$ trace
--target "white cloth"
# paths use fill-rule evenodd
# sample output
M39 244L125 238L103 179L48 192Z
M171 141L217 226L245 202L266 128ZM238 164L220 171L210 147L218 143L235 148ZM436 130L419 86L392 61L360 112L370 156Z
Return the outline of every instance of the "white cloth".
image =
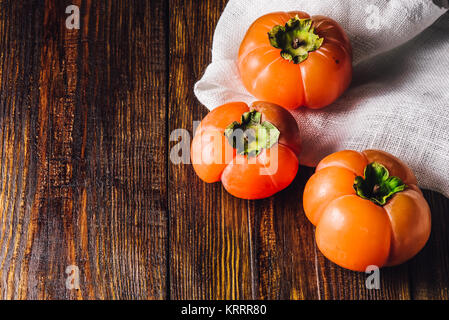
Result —
M247 29L254 20L269 12L302 10L312 15L319 14L328 16L339 22L346 31L352 43L354 56L354 70L353 81L349 89L332 105L320 110L312 110L302 107L291 112L299 123L303 144L300 162L305 165L315 166L321 158L333 152L344 149L362 150L372 148L384 150L397 156L407 163L415 173L421 187L438 191L449 197L449 14L429 0L372 0L366 1L344 0L230 0L217 24L213 40L212 53L212 62L207 68L203 76L195 85L195 93L200 102L210 109L231 101L243 101L250 103L255 100L245 89L240 79L236 61L240 44Z

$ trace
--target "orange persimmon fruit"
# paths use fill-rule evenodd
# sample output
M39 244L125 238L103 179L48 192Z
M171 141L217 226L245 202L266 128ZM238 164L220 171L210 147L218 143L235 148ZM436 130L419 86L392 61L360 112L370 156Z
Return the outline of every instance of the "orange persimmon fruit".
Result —
M318 165L314 174L306 184L303 199L304 210L307 217L316 228L315 235L318 248L328 259L345 268L357 271L365 271L368 266L373 265L380 267L398 265L415 256L425 245L429 237L431 229L431 215L429 206L418 187L414 174L402 161L388 153L376 150L368 150L361 152L346 150L326 156Z
M206 182L211 183L221 181L225 189L231 194L237 197L247 199L256 199L268 197L287 187L294 179L298 170L299 164L298 158L301 147L298 127L296 121L288 111L275 104L263 102L254 102L250 107L244 102L235 102L223 105L211 111L202 121L196 131L191 147L191 157L194 169L199 178Z
M248 91L258 99L278 104L288 109L292 109L302 106L315 109L325 107L337 99L349 86L352 76L352 50L350 42L344 31L336 21L324 16L309 16L306 12L294 11L292 12L276 12L265 15L257 19L249 28L240 47L238 57L238 67L243 84Z

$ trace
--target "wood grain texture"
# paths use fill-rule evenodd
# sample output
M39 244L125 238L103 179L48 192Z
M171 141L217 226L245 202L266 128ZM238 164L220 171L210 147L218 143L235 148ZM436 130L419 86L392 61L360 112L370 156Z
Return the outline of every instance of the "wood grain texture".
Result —
M316 255L313 237L313 227L307 220L302 210L302 195L305 184L312 171L308 168L300 167L296 178L289 187L272 197L259 201L251 201L252 216L254 223L251 231L254 235L255 245L257 252L255 262L257 269L256 275L258 290L257 299L318 299L320 290L317 280Z
M226 0L154 0L132 1L68 0L22 1L0 0L0 298L15 299L449 299L449 200L436 193L425 191L432 210L433 224L431 238L423 251L410 261L398 267L382 269L380 290L368 290L365 285L366 275L345 270L328 261L316 248L313 227L305 217L302 207L302 191L314 169L302 167L291 186L271 198L255 201L237 199L228 194L220 184L206 184L199 180L190 164L175 164L170 159L170 151L183 138L188 140L193 132L195 121L200 121L208 112L194 97L193 87L210 62L212 38L216 24L226 4ZM71 3L81 8L81 29L69 30L65 28L66 8ZM80 290L68 290L65 284L69 264L80 268Z
M0 295L4 298L73 299L113 298L145 299L166 297L167 240L165 124L166 68L165 36L163 26L167 6L164 1L47 1L1 1L1 40L1 164L0 231L1 236ZM65 28L65 9L70 3L81 7L81 30ZM74 264L80 268L80 290L67 290L65 268Z
M424 194L430 206L432 214L432 228L430 238L428 242L424 248L415 258L408 262L410 269L410 275L411 297L414 299L440 299L449 300L449 234L448 230L449 222L449 200L440 194L425 190Z
M245 201L230 197L219 183L210 185L201 182L195 175L190 165L169 165L170 193L170 278L171 298L217 299L226 298L255 299L432 299L447 298L448 260L447 250L448 240L443 231L442 222L447 222L446 215L449 200L435 193L427 192L426 196L435 214L433 235L428 245L416 258L401 266L381 269L379 290L367 289L365 283L368 275L345 270L330 262L317 250L314 239L314 228L305 217L302 207L302 193L305 183L312 173L312 169L303 167L292 185L280 193L268 199L253 201ZM210 61L210 52L213 30L226 1L192 1L170 1L170 84L169 117L170 129L187 128L192 134L192 121L202 119L206 113L193 96L192 88ZM436 257L430 262L427 256L430 248L434 248ZM424 264L433 264L429 268Z

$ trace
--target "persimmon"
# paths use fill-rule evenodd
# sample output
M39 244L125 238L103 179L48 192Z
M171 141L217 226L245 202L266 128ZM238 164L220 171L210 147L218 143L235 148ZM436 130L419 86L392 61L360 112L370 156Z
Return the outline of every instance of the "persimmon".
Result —
M327 156L318 165L314 174L306 184L303 199L304 210L307 217L316 228L315 235L318 248L328 259L345 268L357 271L365 271L369 265L382 266L391 266L400 264L412 258L423 248L429 238L431 227L431 217L430 208L417 185L417 181L413 173L401 160L386 152L375 150L368 150L361 152L345 150Z
M301 149L299 131L296 121L288 111L277 105L264 102L255 102L249 107L246 103L236 102L223 105L211 111L202 121L196 131L191 147L191 157L194 169L199 178L206 182L211 183L221 181L225 189L231 194L237 197L247 199L256 199L268 197L278 192L288 186L296 176L299 165L298 157Z
M238 66L241 78L246 89L258 99L271 102L289 109L305 106L311 108L322 108L332 103L346 90L350 83L352 76L352 50L350 42L344 31L337 22L328 17L317 15L312 17L307 13L299 11L291 12L276 12L265 15L257 19L249 28L240 46L238 57Z

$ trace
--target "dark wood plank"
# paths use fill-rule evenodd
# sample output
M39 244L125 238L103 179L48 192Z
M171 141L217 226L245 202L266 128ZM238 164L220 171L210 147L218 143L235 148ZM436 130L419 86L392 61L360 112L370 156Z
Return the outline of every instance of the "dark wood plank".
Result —
M32 258L32 252L43 251L43 246L38 241L34 241L40 216L47 214L49 192L47 187L48 171L47 151L48 147L48 122L49 112L47 108L38 109L39 100L40 56L42 45L41 37L43 16L43 5L34 3L28 7L17 2L1 1L0 6L0 72L1 76L0 113L0 148L1 152L0 167L0 298L7 299L26 296L30 269L36 267L38 261ZM37 278L32 280L35 285L42 279Z
M167 240L165 125L166 67L164 17L167 11L165 1L46 1L1 1L2 13L0 27L2 55L1 135L2 139L0 217L1 245L0 294L8 298L71 299L109 298L158 299L166 298ZM65 28L65 9L70 3L81 7L81 30ZM67 290L65 269L70 264L80 268L80 290Z
M177 165L169 163L170 251L170 299L249 299L254 298L251 257L254 253L250 239L247 201L237 199L227 194L220 184L204 184L196 176L190 164ZM169 24L170 28L170 52L169 119L170 131L180 128L186 128L192 134L193 121L201 120L207 112L197 101L193 93L193 86L210 60L210 53L213 31L226 1L190 1L172 0L170 4ZM171 142L172 147L178 142Z
M339 267L325 258L317 248L317 269L319 270L320 292L320 298L324 299L365 300L402 300L411 299L407 264L395 267L380 269L380 282L379 289L368 289L366 285L366 281L369 275L361 272L355 272Z
M410 267L411 295L413 299L438 299L449 300L449 235L448 231L449 221L449 199L435 192L425 190L424 194L431 208L432 216L432 228L430 238L423 250L413 259L409 263Z
M206 185L197 178L190 165L171 165L169 174L170 204L170 262L171 298L244 298L286 299L291 298L318 298L318 293L315 272L313 239L306 236L312 229L300 211L300 196L304 181L299 177L291 187L274 198L260 201L245 201L231 197L219 184ZM170 6L170 107L170 130L186 128L192 133L192 122L203 118L208 111L198 103L193 94L193 87L210 61L210 50L213 31L225 1L202 1L200 5L194 1L171 1Z
M313 234L313 226L309 223L302 210L302 195L305 184L312 171L310 168L300 167L296 179L289 187L270 198L258 201L253 201L251 215L253 223L252 231L256 249L255 263L257 267L257 278L258 292L257 299L319 299L319 289L317 277L315 248Z

